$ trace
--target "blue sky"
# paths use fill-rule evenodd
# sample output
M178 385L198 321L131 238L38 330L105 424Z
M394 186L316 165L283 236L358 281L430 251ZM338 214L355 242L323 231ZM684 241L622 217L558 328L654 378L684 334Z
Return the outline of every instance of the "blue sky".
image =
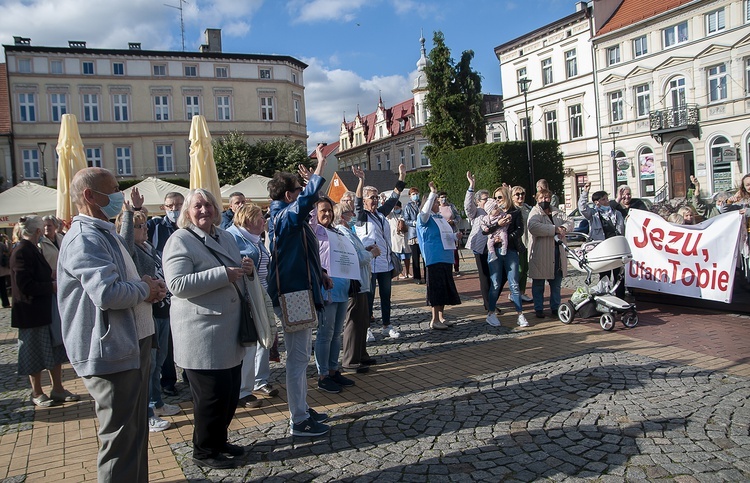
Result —
M308 146L337 140L340 123L345 112L348 121L355 116L358 104L362 115L374 111L380 92L386 105L390 106L409 98L419 52L420 31L424 32L428 52L431 47L434 30L441 30L454 59L459 59L463 50L471 49L476 53L472 66L483 76L483 93L501 94L499 64L494 54L494 47L574 12L576 2L572 0L219 0L189 0L183 6L186 50L196 51L203 40L204 28L221 28L224 52L292 55L310 65L304 72L308 135ZM13 36L31 37L32 45L67 46L67 40L85 40L91 48L126 48L128 42L141 42L143 50L181 50L180 11L164 5L180 6L180 0L0 0L0 43L13 44Z

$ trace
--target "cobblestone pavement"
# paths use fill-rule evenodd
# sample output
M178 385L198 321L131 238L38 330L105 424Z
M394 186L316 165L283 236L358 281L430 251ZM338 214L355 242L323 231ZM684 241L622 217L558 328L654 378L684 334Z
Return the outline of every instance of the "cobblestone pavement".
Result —
M192 407L184 385L179 396L164 398L167 403L180 404L184 412L172 418L173 429L151 435L150 466L151 481L379 481L616 481L750 481L750 370L744 362L732 365L734 372L715 369L715 356L655 344L627 335L649 329L647 313L642 327L603 333L596 324L565 325L549 320L532 322L531 329L515 328L515 315L500 316L502 326L494 329L485 323L480 301L463 292L463 305L446 309L446 316L458 324L448 331L430 331L429 315L424 306L424 287L403 281L395 284L392 320L400 325L401 339L383 338L376 329L377 341L367 348L379 362L368 375L352 375L358 385L335 396L309 389L309 405L330 413L331 434L318 438L289 437L283 364L272 364L272 379L281 387L281 397L256 410L238 410L229 439L246 447L245 466L232 470L203 470L191 461ZM95 478L95 432L84 429L85 421L96 421L90 397L77 405L74 422L48 411L34 411L28 400L28 381L16 375L16 339L8 321L9 310L0 310L0 437L0 461L10 461L0 481L60 480L79 481ZM75 438L67 437L61 447L65 468L76 462L75 471L35 467L33 443L39 430L50 434L38 440L53 449L52 428L76 422ZM22 440L32 440L26 463L19 456ZM572 273L565 285L571 289L582 283L582 275ZM80 445L85 439L88 449L67 455L65 445ZM734 315L715 315L724 325L741 321ZM658 312L651 323L662 324L668 315ZM467 260L461 272L471 277L472 268ZM311 362L307 372L312 379L316 369ZM15 450L7 444L16 434ZM501 301L508 307L504 292Z

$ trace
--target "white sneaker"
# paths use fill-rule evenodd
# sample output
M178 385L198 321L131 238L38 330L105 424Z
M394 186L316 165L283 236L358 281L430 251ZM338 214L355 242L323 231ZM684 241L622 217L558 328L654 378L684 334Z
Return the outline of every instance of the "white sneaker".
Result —
M375 342L376 340L376 339L371 329L369 328L368 327L367 332L366 342Z
M486 318L487 323L491 326L495 327L499 327L501 325L495 313L493 312L489 312Z
M383 326L383 335L391 338L396 339L400 337L400 333L396 328L391 325L387 326Z
M517 323L520 327L529 327L530 324L528 322L523 314L519 314L518 316Z
M169 428L171 424L170 422L162 419L156 416L149 418L149 432L160 432L165 430Z
M153 410L155 416L172 416L178 414L181 410L180 406L168 404L165 403L164 405L158 408L154 407Z

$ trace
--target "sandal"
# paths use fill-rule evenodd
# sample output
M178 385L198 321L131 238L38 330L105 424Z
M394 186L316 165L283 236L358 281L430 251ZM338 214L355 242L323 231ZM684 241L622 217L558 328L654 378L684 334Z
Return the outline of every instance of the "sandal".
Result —
M53 406L57 403L56 402L43 393L35 398L32 392L31 397L31 402L35 405L39 407L45 407L45 408Z
M74 402L80 400L80 396L72 393L68 390L64 390L63 393L59 393L51 392L50 397L53 401L58 402Z

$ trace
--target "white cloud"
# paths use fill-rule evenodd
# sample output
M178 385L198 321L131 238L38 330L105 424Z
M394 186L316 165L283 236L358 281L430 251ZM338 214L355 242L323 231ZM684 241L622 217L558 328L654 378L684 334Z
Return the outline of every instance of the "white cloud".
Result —
M302 23L333 20L339 20L347 22L355 19L358 11L366 6L371 7L374 1L358 0L291 0L287 2L287 8L293 21Z
M391 0L393 7L398 15L404 15L415 14L422 18L426 18L438 14L440 10L437 5L424 2L420 2L412 0ZM442 17L439 14L438 17Z

